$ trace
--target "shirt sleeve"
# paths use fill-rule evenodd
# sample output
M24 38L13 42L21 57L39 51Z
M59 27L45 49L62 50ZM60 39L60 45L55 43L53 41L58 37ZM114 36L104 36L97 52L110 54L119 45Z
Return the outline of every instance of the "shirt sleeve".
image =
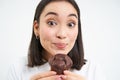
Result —
M94 61L88 60L85 65L84 65L80 71L77 71L76 69L76 73L81 75L85 77L86 79L87 80L106 80L106 78L103 72L103 70L100 64L99 64Z

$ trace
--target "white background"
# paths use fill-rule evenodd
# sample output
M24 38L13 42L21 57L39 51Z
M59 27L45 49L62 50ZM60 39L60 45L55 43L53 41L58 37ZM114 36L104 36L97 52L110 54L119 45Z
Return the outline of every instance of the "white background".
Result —
M120 74L120 48L120 0L77 0L81 10L81 18L82 26L83 38L85 53L86 58L91 58L95 61L96 61L102 66L104 73L106 76L108 80L119 80L120 78L119 74ZM39 1L40 0L0 0L0 80L6 80L7 74L7 72L11 63L17 59L15 58L19 58L27 55L27 51L29 46L30 38L31 40L32 25L35 9Z

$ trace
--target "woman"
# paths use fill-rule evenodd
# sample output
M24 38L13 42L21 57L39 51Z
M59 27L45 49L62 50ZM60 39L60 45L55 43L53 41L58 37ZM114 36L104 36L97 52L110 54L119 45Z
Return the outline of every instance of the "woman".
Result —
M79 7L78 6L74 0L41 0L36 9L35 15L33 23L33 32L31 41L29 49L28 60L25 61L25 60L18 62L15 64L13 66L8 77L9 77L8 80L104 80L102 76L96 71L98 71L96 66L89 64L89 60L86 64L85 58L84 60L84 55L81 30L80 15ZM52 71L50 71L50 67L48 63L48 59L56 54L60 54L66 54L72 59L73 63L73 65L70 71L64 71L64 75L57 75L56 72Z

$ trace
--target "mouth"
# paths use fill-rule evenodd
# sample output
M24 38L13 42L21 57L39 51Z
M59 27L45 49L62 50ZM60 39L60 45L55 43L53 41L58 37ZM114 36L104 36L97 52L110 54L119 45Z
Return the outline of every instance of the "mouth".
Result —
M54 43L55 47L59 49L65 49L67 45L66 43Z

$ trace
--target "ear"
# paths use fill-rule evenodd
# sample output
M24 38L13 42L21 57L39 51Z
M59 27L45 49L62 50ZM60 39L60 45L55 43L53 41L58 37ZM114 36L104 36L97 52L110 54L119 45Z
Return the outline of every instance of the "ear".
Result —
M39 25L36 19L33 24L34 34L37 36L39 36Z

